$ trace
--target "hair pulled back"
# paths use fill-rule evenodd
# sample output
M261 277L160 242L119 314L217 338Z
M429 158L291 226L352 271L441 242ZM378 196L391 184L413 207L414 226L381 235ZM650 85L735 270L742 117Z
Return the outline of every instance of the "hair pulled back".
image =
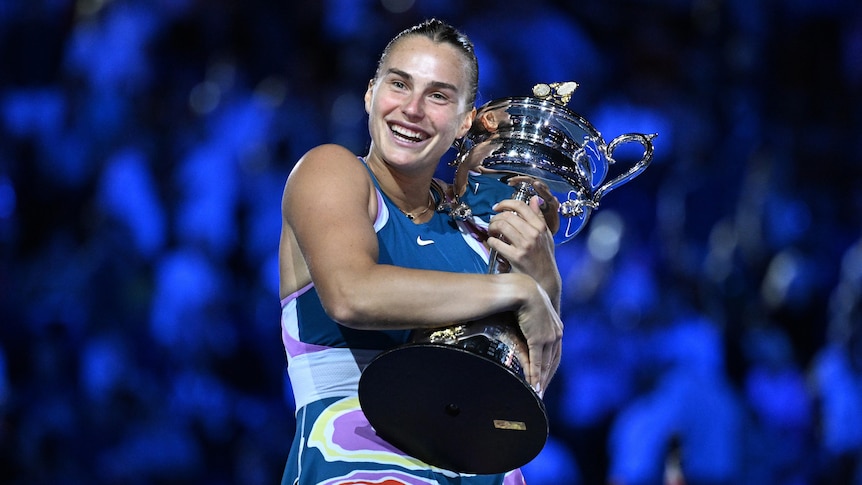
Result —
M449 44L456 48L463 56L467 62L470 87L468 94L468 104L473 105L477 96L478 86L478 62L472 41L464 34L451 25L443 21L432 18L404 30L391 39L383 51L378 62L375 79L379 76L381 68L395 45L405 38L413 36L420 36L425 37L438 44Z

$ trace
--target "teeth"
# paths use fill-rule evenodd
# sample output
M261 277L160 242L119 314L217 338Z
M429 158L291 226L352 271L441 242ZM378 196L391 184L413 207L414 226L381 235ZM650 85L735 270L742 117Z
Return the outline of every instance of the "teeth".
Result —
M416 141L420 141L424 139L424 137L422 133L414 131L398 125L393 125L391 128L393 132L403 137Z

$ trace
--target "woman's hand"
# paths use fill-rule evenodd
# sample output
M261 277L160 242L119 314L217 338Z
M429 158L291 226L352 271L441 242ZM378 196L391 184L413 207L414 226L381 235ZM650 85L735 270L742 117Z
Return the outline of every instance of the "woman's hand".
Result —
M521 175L512 177L508 180L508 184L514 186L522 182L526 182L531 185L540 199L539 204L540 211L545 219L545 222L552 235L558 231L560 226L560 212L559 214L560 203L550 190L545 182L529 176Z
M526 284L531 285L523 291L527 299L516 312L519 326L526 340L528 349L528 362L524 363L525 377L541 397L558 367L561 355L561 342L563 325L559 315L561 280L555 257L555 246L553 229L547 224L556 224L554 230L559 226L558 203L543 182L531 181L539 196L532 197L527 203L512 199L504 200L493 207L498 213L491 220L488 229L488 245L510 264L510 273L522 274L530 277Z
M563 327L562 322L556 309L542 288L532 281L532 288L525 303L516 313L520 329L526 340L528 349L528 362L524 363L525 378L541 397L559 366L561 356Z
M526 203L516 200L504 200L494 206L494 210L500 212L492 218L488 228L488 245L510 264L512 272L528 274L539 283L551 299L555 308L559 308L559 301L561 289L561 280L555 258L555 245L552 231L548 228L542 208L543 203L540 197L534 196ZM553 202L544 199L546 207Z

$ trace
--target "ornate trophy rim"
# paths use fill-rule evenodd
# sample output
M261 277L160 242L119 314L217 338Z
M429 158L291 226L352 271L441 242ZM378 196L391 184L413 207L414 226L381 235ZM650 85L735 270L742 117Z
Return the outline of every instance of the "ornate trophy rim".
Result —
M602 137L600 131L587 119L567 106L549 100L528 96L512 96L490 100L477 108L476 119L478 119L483 113L506 106L538 108L542 112L557 116L561 115L571 121L580 126L590 134L599 139ZM475 122L467 136L473 136L476 132L472 131L476 126Z

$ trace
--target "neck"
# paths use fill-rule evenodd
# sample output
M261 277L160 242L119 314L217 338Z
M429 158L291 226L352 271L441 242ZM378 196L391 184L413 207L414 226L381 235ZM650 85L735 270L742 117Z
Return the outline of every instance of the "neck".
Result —
M434 200L433 195L429 189L428 196L428 200L426 203L425 207L415 211L406 211L399 206L398 207L401 212L409 219L412 221L416 221L429 212L434 205Z
M412 214L416 217L427 212L433 204L433 198L430 193L433 176L433 168L425 173L417 172L406 172L395 168L390 164L370 154L366 158L366 163L377 181L381 189L397 206L404 214Z

